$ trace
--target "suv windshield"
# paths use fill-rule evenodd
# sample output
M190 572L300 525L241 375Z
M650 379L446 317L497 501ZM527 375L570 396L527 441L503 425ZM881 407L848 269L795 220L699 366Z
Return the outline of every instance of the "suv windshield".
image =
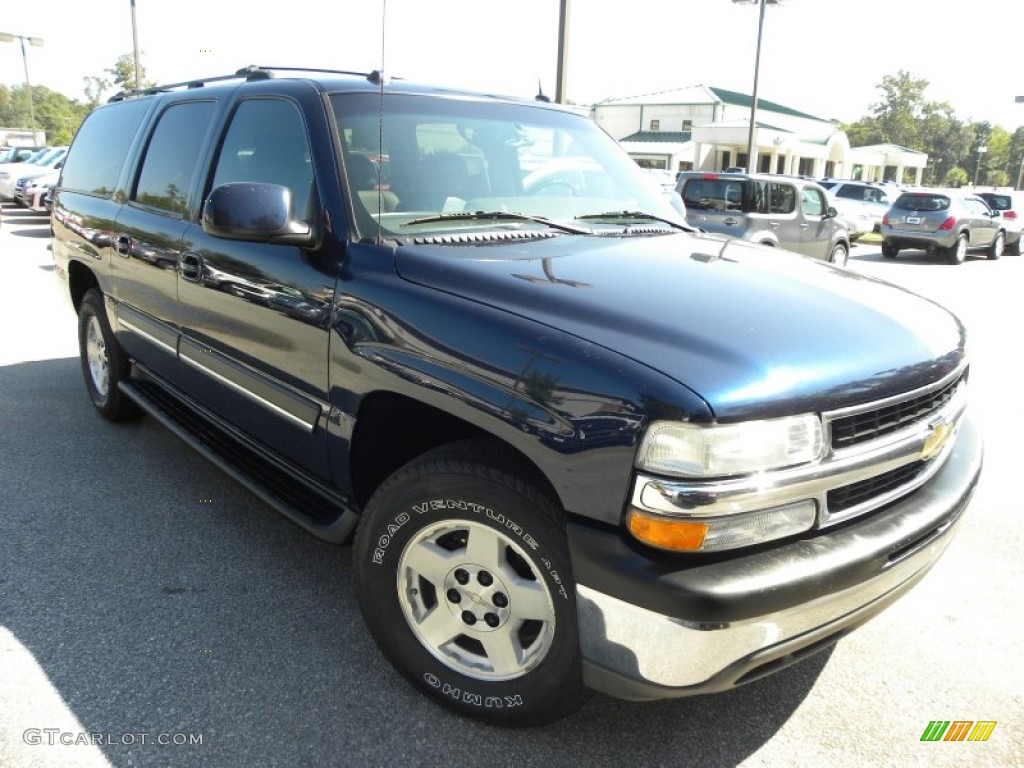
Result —
M949 209L950 205L950 198L944 195L922 194L905 194L899 197L894 206L904 210L923 212L934 211L945 211Z
M456 230L493 229L550 229L547 221L584 226L584 231L623 228L620 220L579 222L580 217L611 212L639 213L685 225L684 217L670 204L669 197L649 181L633 160L587 117L543 106L404 95L385 95L383 105L378 94L332 95L344 155L345 175L355 203L356 225L361 235L422 236Z

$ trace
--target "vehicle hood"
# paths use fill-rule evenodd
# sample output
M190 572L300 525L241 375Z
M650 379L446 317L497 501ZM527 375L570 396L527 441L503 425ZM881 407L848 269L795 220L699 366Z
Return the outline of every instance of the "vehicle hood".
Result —
M560 236L518 243L491 243L466 235L464 245L402 245L396 251L396 267L403 279L520 315L606 347L672 377L704 398L718 418L725 421L832 409L897 394L935 381L960 366L965 354L965 329L955 316L937 304L886 283L793 254L716 236L679 234L637 236Z

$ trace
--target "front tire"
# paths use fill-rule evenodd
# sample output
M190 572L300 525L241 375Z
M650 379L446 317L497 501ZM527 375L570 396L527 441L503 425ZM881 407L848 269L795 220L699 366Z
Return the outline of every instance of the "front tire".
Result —
M531 472L498 446L482 441L468 441L438 448L410 462L385 482L368 502L355 543L355 580L361 610L372 635L394 666L427 695L452 710L486 722L508 726L535 725L553 721L578 707L583 691L574 586L561 510L528 479Z
M115 422L127 421L138 416L141 410L119 389L120 382L126 380L130 373L130 361L118 343L109 325L101 292L96 288L86 291L79 308L78 332L81 364L87 391L98 412L106 419Z
M1001 257L1004 250L1005 240L1005 234L999 231L987 251L987 255L990 260L995 260Z

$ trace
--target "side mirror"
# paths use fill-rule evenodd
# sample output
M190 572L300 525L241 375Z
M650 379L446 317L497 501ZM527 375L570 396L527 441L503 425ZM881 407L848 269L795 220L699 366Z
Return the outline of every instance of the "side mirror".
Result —
M829 206L827 210L827 214L825 218L838 218L838 213L837 209L833 206Z
M303 247L312 247L316 239L310 223L294 219L291 202L291 191L285 186L253 182L234 182L215 187L204 204L202 216L202 226L204 231L212 236L229 239L287 244Z

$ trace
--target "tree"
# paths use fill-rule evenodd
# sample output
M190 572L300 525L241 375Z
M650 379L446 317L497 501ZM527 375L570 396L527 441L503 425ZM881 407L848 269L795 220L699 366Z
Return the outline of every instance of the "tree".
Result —
M151 88L155 86L155 82L148 80L145 75L145 68L140 64L139 70L140 80L136 84L134 57L131 52L118 57L113 67L103 71L111 76L111 84L123 90L138 88Z
M928 80L913 77L906 70L899 70L896 75L885 75L878 87L883 93L882 100L871 106L882 141L912 148L919 144L920 122L925 116L928 105L923 95L928 85Z
M959 187L968 183L969 179L967 171L958 166L949 169L943 179L944 186L955 187Z

